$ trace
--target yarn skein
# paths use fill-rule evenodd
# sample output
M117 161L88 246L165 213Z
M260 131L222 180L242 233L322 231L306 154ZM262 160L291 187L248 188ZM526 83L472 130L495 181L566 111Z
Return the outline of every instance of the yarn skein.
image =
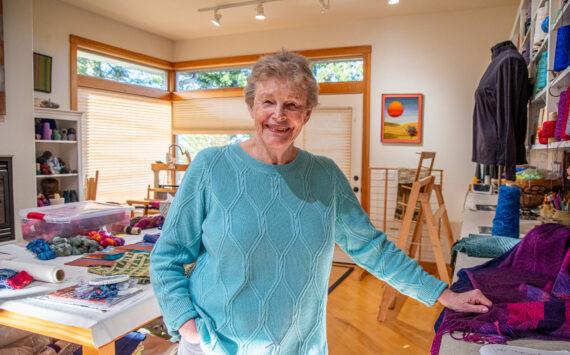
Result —
M521 192L519 187L504 185L500 187L499 192L498 204L493 222L492 233L493 236L502 236L515 238L519 238L519 220L520 200Z
M562 27L558 29L557 36L553 70L556 72L560 72L566 69L570 64L570 25Z

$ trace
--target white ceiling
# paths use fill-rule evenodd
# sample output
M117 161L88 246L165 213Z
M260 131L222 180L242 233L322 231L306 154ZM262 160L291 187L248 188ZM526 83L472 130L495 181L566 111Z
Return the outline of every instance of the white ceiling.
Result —
M198 12L198 8L204 8L242 1L244 0L60 0L66 3L101 15L172 40L181 40L241 33L336 23L340 25L344 22L352 22L368 19L442 12L517 5L520 0L402 0L396 5L387 5L388 0L330 0L330 10L322 14L318 0L282 0L264 4L266 20L254 20L256 5L220 10L222 27L215 27L210 21L214 12Z

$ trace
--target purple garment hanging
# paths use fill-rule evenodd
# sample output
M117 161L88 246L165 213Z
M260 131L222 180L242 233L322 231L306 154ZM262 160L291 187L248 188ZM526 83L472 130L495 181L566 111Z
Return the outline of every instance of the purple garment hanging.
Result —
M568 92L564 91L560 94L560 99L558 105L558 112L556 125L555 132L555 138L560 139L561 137L564 121L564 111L567 98L567 93Z
M458 280L450 288L456 292L463 292L478 288L494 303L488 313L462 313L444 309L442 314L443 320L439 326L431 350L431 354L438 354L441 343L441 337L446 333L463 332L462 340L480 343L501 343L520 338L533 338L549 340L570 340L570 227L552 223L537 226L526 235L522 241L505 254L482 265L458 271Z

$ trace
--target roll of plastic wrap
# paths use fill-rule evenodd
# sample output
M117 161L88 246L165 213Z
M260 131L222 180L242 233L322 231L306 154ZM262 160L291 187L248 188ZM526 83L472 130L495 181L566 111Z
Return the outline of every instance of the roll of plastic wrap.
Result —
M5 268L20 271L24 270L25 271L36 280L41 281L53 283L58 283L63 281L65 277L65 273L63 269L55 266L18 261L10 260L0 260L0 268Z

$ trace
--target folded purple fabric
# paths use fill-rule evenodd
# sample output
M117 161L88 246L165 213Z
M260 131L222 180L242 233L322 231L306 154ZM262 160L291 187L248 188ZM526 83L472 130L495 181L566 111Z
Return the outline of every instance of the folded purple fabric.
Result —
M453 312L447 308L442 312L443 320L438 329L432 345L431 354L438 354L443 334L458 331L463 332L461 339L472 342L483 343L506 343L506 341L521 338L533 338L549 340L570 340L570 228L554 223L537 226L526 235L522 241L507 253L484 264L473 268L459 270L458 281L452 285L451 289L456 292L463 292L479 288L494 304L486 314Z

